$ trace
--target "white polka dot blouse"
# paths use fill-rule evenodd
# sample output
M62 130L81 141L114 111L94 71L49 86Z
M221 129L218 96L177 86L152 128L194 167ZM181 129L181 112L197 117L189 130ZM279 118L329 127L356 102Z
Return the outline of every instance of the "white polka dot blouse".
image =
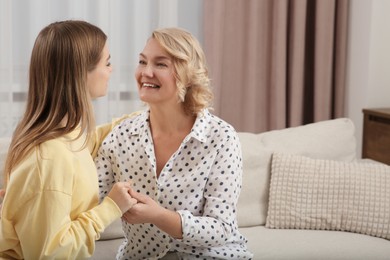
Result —
M241 188L242 176L242 157L240 144L236 131L226 122L204 110L198 116L191 131L184 139L179 148L166 163L158 178L156 174L156 162L149 124L149 111L145 111L135 117L126 119L116 126L103 142L95 159L99 175L100 199L106 196L115 182L132 180L134 190L149 196L165 208L179 213L182 221L182 239L174 239L152 224L129 224L123 220L122 225L126 239L119 249L116 259L157 259L162 257L169 251L177 252L181 259L251 259L252 255L246 248L246 239L239 233L236 216L236 205Z

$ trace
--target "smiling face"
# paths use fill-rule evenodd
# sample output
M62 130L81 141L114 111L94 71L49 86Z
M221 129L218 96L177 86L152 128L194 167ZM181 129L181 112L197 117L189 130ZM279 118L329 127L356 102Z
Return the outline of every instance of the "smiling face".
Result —
M135 77L138 84L140 99L150 105L156 104L169 103L177 105L179 100L177 90L175 75L175 70L172 58L161 46L156 39L150 38L147 42L139 58L139 64L135 72Z
M87 81L87 86L90 94L92 98L96 98L101 97L106 95L107 91L108 82L112 71L112 67L111 67L109 50L107 44L106 44L103 49L101 57L97 65L92 71L88 72Z

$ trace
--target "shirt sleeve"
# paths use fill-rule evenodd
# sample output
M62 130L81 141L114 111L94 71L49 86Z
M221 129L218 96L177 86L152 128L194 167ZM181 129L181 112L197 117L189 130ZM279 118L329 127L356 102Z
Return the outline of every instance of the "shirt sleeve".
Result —
M100 142L101 144L97 151L95 156L93 156L94 160L97 170L99 182L99 201L103 200L104 197L107 196L112 187L116 181L114 177L114 173L111 162L110 146L109 145L112 141L109 137L103 138ZM130 114L117 119L113 120L112 127L110 131L124 120L130 118L134 117L141 113L141 111L137 111Z
M194 216L190 211L184 210L178 211L181 216L182 223L183 237L180 241L186 244L199 247L214 247L224 245L231 237L233 233L237 230L236 207L242 183L242 158L241 147L237 135L234 131L221 146L216 156L209 173L209 178L204 189L204 194L206 201L202 216Z
M109 157L109 149L107 145L103 144L99 149L97 155L94 160L96 167L98 175L99 191L99 201L101 201L107 196L115 182L115 179L113 174L112 173L112 166Z
M71 194L64 191L49 187L39 190L39 185L33 181L38 179L36 172L30 172L26 175L32 175L33 177L26 180L23 195L19 196L17 189L7 191L3 212L1 236L4 240L0 248L9 247L2 253L8 255L15 255L16 242L20 243L23 252L19 252L20 257L25 257L29 259L77 259L89 257L93 254L95 247L95 241L100 237L100 233L110 224L121 216L121 212L117 205L108 197L99 205L97 205L86 211L76 215L73 214L72 204L73 196L82 196L82 194ZM56 168L53 172L61 176L60 169ZM67 172L70 168L62 170ZM64 183L64 186L69 185L69 183ZM74 181L70 177L69 182Z
M100 239L100 234L104 229L108 225L121 216L121 214L114 202L107 199L94 209L83 213L72 220L67 212L65 212L64 202L70 203L71 198L62 193L56 192L46 192L41 194L28 203L20 210L15 228L16 233L23 248L23 255L33 259L73 259L91 257L95 249L95 240ZM107 212L116 212L116 214L107 215ZM55 207L52 205L60 205ZM66 218L63 218L65 213Z

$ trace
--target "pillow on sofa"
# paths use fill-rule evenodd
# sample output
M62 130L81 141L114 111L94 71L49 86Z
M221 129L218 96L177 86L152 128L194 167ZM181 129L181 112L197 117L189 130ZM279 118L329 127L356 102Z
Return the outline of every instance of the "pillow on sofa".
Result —
M305 155L316 158L321 158L348 161L353 161L356 157L356 148L355 127L351 120L346 118L338 118L340 119L328 120L296 127L286 128L286 129L270 131L259 134L239 132L238 135L241 143L243 158L243 173L242 188L237 207L238 226L243 227L261 225L265 225L267 213L270 175L271 165L271 157L273 152L280 152Z
M390 240L390 166L381 163L351 162L343 162L331 160L315 159L303 156L275 153L272 158L272 165L268 213L266 227L271 228L328 230L347 231L384 238Z

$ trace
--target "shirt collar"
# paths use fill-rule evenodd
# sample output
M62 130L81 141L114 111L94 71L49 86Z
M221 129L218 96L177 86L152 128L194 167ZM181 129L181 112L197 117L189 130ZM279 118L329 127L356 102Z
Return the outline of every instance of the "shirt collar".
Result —
M207 137L208 129L209 129L211 125L210 123L211 119L211 115L208 110L209 109L205 109L198 113L198 114L194 124L189 135L190 136L200 141L201 142L205 142L207 141Z
M129 129L129 135L131 136L138 135L142 135L142 133L146 133L147 130L149 126L149 110L145 110L137 116L128 121L127 122L126 128Z
M205 109L198 113L198 114L194 124L189 135L185 139L184 141L188 141L191 137L196 139L202 142L207 142L207 136L208 130L211 125L210 123L212 116L208 110L209 109ZM142 136L148 132L149 126L149 110L144 110L140 115L136 117L132 120L128 122L129 136L138 135Z

